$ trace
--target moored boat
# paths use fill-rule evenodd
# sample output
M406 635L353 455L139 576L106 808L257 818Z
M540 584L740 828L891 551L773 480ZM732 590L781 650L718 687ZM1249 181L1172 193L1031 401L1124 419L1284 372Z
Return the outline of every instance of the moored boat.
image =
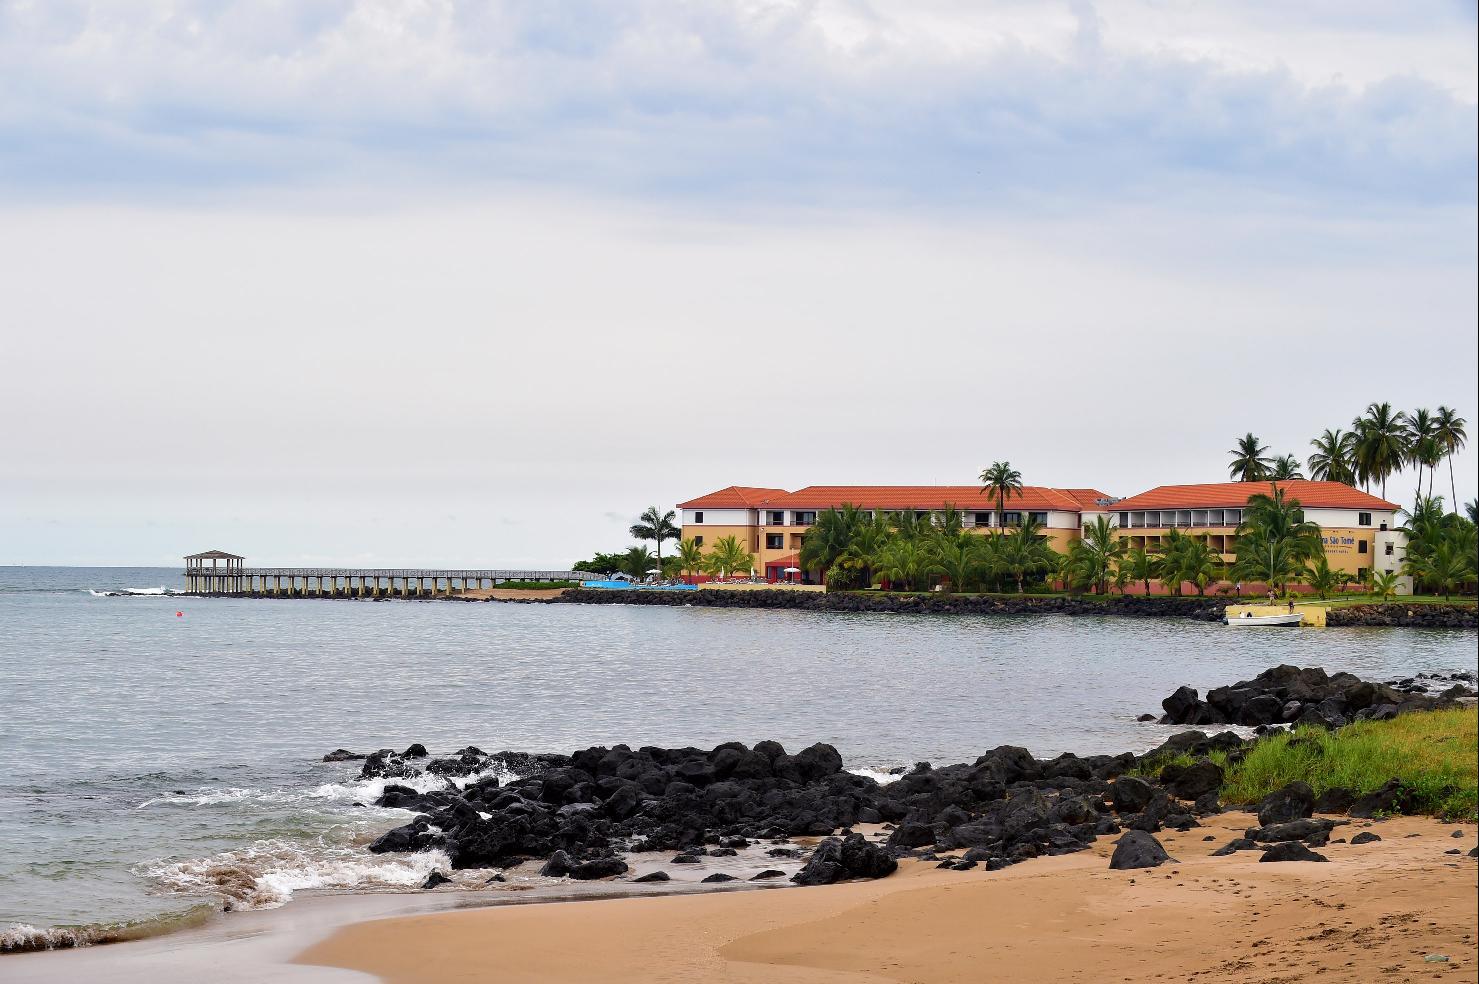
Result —
M1263 615L1259 616L1244 612L1241 616L1224 618L1224 623L1230 626L1247 627L1265 626L1284 627L1297 627L1303 623L1303 615L1297 612L1286 614Z

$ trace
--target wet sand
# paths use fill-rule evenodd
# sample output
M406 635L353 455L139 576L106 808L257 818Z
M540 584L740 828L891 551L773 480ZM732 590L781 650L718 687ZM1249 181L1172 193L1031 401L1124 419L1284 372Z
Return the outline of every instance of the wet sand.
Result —
M1160 837L1178 864L1122 873L1106 868L1112 839L1102 837L1090 851L1028 862L997 873L942 871L925 862L908 863L886 880L819 888L505 907L370 921L347 927L298 956L301 963L357 970L393 984L420 982L725 982L729 984L869 984L873 982L1081 982L1164 980L1266 984L1373 981L1476 981L1476 867L1473 859L1443 852L1475 846L1475 827L1404 818L1373 825L1381 843L1322 847L1331 863L1259 863L1257 851L1214 859L1208 854L1254 821L1247 814L1228 814L1187 833L1166 832ZM1357 820L1334 833L1348 838L1367 822ZM1423 962L1429 953L1447 954L1446 965Z

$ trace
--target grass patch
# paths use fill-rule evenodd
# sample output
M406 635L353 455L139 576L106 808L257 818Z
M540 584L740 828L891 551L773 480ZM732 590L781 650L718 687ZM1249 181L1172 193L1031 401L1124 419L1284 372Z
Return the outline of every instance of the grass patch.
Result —
M1360 721L1334 731L1309 726L1263 738L1252 746L1241 760L1231 763L1224 752L1208 756L1227 771L1221 797L1226 803L1253 803L1290 782L1302 779L1318 794L1342 786L1362 795L1376 790L1393 777L1415 790L1412 812L1433 815L1446 820L1479 820L1479 711L1472 707L1406 714L1387 722ZM1166 763L1190 764L1189 756L1180 756L1144 765L1137 771L1154 777Z
M1475 607L1476 603L1473 597L1457 594L1446 599L1442 596L1428 595L1396 595L1388 601L1372 594L1331 597L1323 601L1313 596L1299 603L1317 604L1333 608L1373 605L1398 607L1418 605L1446 605L1456 607Z

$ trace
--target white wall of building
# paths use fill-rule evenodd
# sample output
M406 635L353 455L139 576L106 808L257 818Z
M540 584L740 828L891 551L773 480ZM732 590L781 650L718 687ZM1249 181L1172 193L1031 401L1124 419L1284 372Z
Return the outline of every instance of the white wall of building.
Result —
M682 509L682 525L686 527L695 525L716 526L747 526L755 524L755 511L747 509L704 509ZM703 517L701 523L697 518L700 513Z

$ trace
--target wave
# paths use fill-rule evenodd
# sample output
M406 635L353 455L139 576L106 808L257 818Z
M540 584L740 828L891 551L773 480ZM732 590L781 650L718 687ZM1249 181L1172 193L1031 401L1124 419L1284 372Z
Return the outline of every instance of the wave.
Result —
M900 779L903 774L876 769L860 767L856 768L845 768L846 772L863 777L872 779L880 785L887 785Z
M151 597L185 595L184 591L163 586L158 587L128 588L99 590L95 589L87 589L89 594L95 597L125 597L136 596Z
M267 789L251 787L199 787L191 792L178 791L142 801L135 809L142 809L158 806L211 806L258 803L266 805L371 803L379 798L388 784L407 786L421 793L451 788L463 788L486 777L497 777L502 784L518 777L515 773L499 766L461 777L450 778L427 773L407 778L374 778L325 783L302 789Z
M268 839L243 848L202 858L180 861L157 860L136 866L135 873L150 879L168 891L194 895L204 892L218 899L223 912L275 908L291 900L295 892L306 890L345 890L402 889L422 884L434 869L449 870L450 860L444 852L435 850L406 855L369 855L359 846L302 845L282 839Z
M213 917L214 909L209 906L195 906L183 912L135 922L42 927L16 922L0 927L0 954L63 949L143 939L201 925Z

